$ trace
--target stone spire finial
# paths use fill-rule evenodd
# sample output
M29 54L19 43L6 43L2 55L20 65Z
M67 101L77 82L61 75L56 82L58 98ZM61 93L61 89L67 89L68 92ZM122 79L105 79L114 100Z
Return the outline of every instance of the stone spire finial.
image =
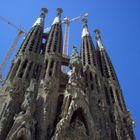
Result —
M100 30L99 29L95 29L94 32L95 32L95 36L97 44L97 45L100 49L104 49L104 48L101 38L100 34Z
M81 76L81 71L82 65L80 57L78 54L77 48L74 46L73 45L72 56L70 62L70 66L71 70L70 75L69 83L76 82L77 82L77 78L78 80Z
M46 14L47 12L48 14L48 9L47 8L43 8L41 9L41 13L39 17L39 19L38 17L35 23L34 23L32 27L36 26L37 25L44 26L44 21Z
M72 56L70 62L71 67L75 67L80 66L78 65L82 63L81 62L80 58L78 54L77 48L74 46L73 45Z
M95 32L95 36L97 40L100 39L101 39L100 32L100 30L99 29L95 29L94 32Z
M61 15L63 12L62 8L57 8L57 15L60 16L61 16Z
M43 8L41 9L41 13L40 17L45 17L46 13L48 13L48 9L47 8Z
M88 25L87 24L88 22L86 18L84 18L82 19L83 25L82 37L87 36L89 36Z
M88 26L87 23L88 23L87 18L83 18L82 20L83 24L83 27L87 27Z
M61 15L63 11L61 8L57 8L57 15L54 20L52 24L52 25L57 24L61 22L61 18L60 20L61 16Z
M79 58L77 49L74 45L73 47L72 54L72 58L77 58L78 56Z

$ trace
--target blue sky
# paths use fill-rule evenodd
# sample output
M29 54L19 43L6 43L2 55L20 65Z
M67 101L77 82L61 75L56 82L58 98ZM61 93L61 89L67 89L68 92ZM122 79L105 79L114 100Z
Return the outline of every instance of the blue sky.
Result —
M139 43L140 39L140 0L78 0L18 0L1 0L0 5L0 15L3 16L22 28L27 32L28 32L30 28L40 13L40 9L43 7L47 7L50 13L47 14L45 26L47 27L50 26L56 14L56 8L60 7L64 10L62 18L67 17L71 18L80 15L85 12L89 12L88 22L89 20L89 29L93 38L94 42L95 42L93 30L96 28L100 28L102 35L102 39L107 50L110 56L118 76L123 92L127 106L128 110L130 110L136 123L135 133L138 140L140 137L140 89L139 91L140 83L140 47ZM0 20L0 64L15 38L17 33L17 31ZM80 21L71 24L70 39L69 46L75 45L79 47L81 43L81 39L82 25ZM11 61L14 57L14 54L10 60L5 70L4 75L7 73Z

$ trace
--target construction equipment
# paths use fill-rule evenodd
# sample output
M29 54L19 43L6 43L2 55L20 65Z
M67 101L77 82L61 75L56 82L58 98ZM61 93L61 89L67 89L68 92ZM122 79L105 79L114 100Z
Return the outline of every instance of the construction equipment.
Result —
M14 42L10 48L7 54L3 60L1 65L0 66L0 81L2 84L3 80L2 74L5 68L7 63L10 58L10 57L13 53L16 48L17 45L20 39L23 34L26 35L26 31L25 33L21 28L19 28L8 20L1 16L0 17L1 21L2 20L9 25L16 29L18 32L17 36Z
M5 68L7 63L10 58L10 57L13 53L16 48L17 45L20 39L23 34L26 36L28 34L22 30L22 29L18 27L14 24L12 23L8 20L1 16L0 15L0 19L4 21L6 23L14 28L18 31L18 34L13 44L9 50L6 56L2 62L2 64L0 66L0 83L4 82L3 81L2 78L3 80L2 74ZM63 49L63 54L64 56L68 56L68 51L69 35L70 27L70 23L80 19L82 19L88 16L88 13L86 13L84 14L72 19L66 18L64 18L63 22L62 20L62 24L65 24L65 32L64 36ZM43 31L46 32L50 32L48 31L52 28L50 27L47 28ZM66 68L64 65L62 68L63 72L66 72Z
M70 23L76 21L87 17L88 15L88 13L86 13L82 15L75 18L70 19L66 17L65 19L64 17L64 21L63 19L62 24L65 23L65 32L64 36L63 49L63 54L64 56L68 56L68 52L69 38L70 27ZM64 72L66 72L66 68L64 65L62 68L63 73Z

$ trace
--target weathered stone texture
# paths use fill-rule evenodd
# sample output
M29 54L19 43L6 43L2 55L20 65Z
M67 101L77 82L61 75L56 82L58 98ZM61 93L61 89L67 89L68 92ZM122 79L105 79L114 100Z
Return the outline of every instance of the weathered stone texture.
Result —
M2 111L2 109L3 107L7 97L7 93L6 95L4 95L0 93L0 115Z

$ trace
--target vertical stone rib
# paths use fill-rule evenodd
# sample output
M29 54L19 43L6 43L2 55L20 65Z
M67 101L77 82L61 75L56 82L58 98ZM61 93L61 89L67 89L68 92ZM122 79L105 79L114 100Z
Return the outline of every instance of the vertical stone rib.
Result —
M103 45L101 39L100 32L97 28L95 31L96 37L96 41L98 54L100 62L100 68L103 75L107 78L111 78L115 81L118 81L117 78L114 68L106 51Z
M46 54L52 52L50 53L55 53L62 54L62 36L61 21L61 17L62 9L58 9L57 14L57 15L54 20L49 34L48 41L46 46L47 50L46 48Z
M36 49L37 51L36 47L36 43L40 41L37 40L39 39L41 40L42 34L40 37L40 33L43 34L44 24L45 16L47 12L47 9L43 8L42 9L41 13L39 17L32 27L31 31L27 34L27 36L23 42L20 49L19 53L23 53L25 52L32 51L36 53L37 52Z
M8 78L6 79L10 78L8 79L13 79L17 72L17 71L19 68L21 61L19 58L17 61L13 63L13 66L10 73Z
M96 66L96 61L95 50L94 45L91 38L90 34L88 30L87 19L83 19L83 24L82 39L81 53L81 57L83 65L86 66L84 65Z

